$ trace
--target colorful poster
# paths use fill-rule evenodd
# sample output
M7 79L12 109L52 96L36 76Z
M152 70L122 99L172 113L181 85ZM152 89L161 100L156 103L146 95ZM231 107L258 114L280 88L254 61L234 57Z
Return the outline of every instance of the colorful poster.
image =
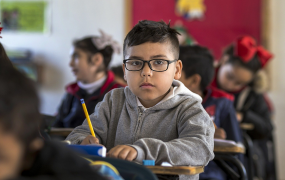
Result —
M206 8L204 3L203 1L205 0L177 0L176 3L176 11L178 15L182 16L186 19L188 20L203 19Z
M236 38L243 35L249 35L253 37L260 43L261 39L261 21L262 23L261 14L261 0L162 0L150 0L132 0L132 25L137 24L139 20L144 20L144 19L157 21L162 20L168 23L170 19L171 26L176 26L181 27L191 35L190 40L200 44L200 45L205 46L211 49L217 59L220 58L223 50L227 46Z
M1 0L0 3L1 17L1 21L3 29L3 32L8 31L31 32L35 32L42 33L47 32L48 28L47 23L47 10L48 2L45 0Z

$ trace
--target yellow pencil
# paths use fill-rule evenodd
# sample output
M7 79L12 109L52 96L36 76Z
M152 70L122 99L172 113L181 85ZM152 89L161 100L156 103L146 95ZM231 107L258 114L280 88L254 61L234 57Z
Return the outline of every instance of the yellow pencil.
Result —
M214 122L213 123L216 130L218 128Z
M92 126L90 118L85 104L84 99L81 99L82 106L87 120L89 126L92 136L96 137L95 132L94 134L93 126Z

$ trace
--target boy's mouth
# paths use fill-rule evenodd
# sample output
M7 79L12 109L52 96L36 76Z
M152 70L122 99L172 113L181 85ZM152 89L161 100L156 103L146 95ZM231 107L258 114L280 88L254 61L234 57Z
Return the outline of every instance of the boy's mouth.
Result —
M155 86L150 83L143 83L139 86L145 88L153 87Z
M75 74L77 74L78 70L76 69L72 69L72 72Z

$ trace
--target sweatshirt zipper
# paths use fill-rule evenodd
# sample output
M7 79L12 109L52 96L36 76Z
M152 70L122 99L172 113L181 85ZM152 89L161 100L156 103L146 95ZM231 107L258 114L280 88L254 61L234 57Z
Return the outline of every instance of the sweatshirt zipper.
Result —
M142 110L140 110L138 118L138 120L135 130L133 143L134 142L136 141L136 137L138 129L140 125L143 113L140 111Z

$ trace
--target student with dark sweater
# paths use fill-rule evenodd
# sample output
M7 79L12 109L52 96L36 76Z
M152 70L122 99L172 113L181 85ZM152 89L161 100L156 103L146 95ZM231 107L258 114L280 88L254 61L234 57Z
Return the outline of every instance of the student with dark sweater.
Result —
M38 110L40 106L34 83L23 74L13 68L9 65L4 67L3 63L4 61L9 62L2 46L0 49L0 103L0 179L5 180L9 179L14 180L42 179L47 180L64 180L68 179L72 180L89 179L104 179L95 171L90 167L88 162L72 152L66 147L57 143L44 141L39 136L39 129L41 116Z
M239 122L250 123L254 124L254 129L247 132L252 139L262 139L267 137L271 135L273 128L270 117L271 117L271 112L270 107L266 99L263 94L256 93L256 92L252 87L254 80L259 71L264 67L273 56L261 46L257 46L255 41L252 37L248 36L243 36L235 41L232 45L230 45L224 53L222 59L222 63L217 69L215 77L211 86L219 88L232 94L235 96L235 100L234 104L236 109L236 115Z
M112 71L107 70L110 62L112 58L113 52L120 53L120 46L108 35L101 31L101 36L88 37L78 40L73 43L72 55L70 63L70 67L72 68L72 71L76 77L77 82L71 84L66 87L67 92L64 97L58 110L58 113L56 117L56 120L52 126L57 127L73 128L81 125L85 117L80 100L80 99L84 99L86 104L87 109L90 114L93 112L95 107L98 102L102 101L105 94L112 89L124 86L115 82L115 77Z
M212 83L212 87L217 87L234 95L235 96L235 100L234 104L236 111L237 120L242 123L249 123L253 125L253 129L247 131L248 135L254 140L254 150L261 149L263 153L256 152L254 159L259 159L256 162L255 175L260 178L267 179L275 178L274 165L274 158L269 158L274 156L274 150L272 149L273 139L273 126L271 121L272 111L271 103L264 93L255 88L256 80L260 71L265 67L272 57L273 55L261 46L257 44L253 38L249 36L244 36L235 40L226 50L223 54L221 61L221 65L217 68L215 77ZM258 167L262 164L268 167ZM266 163L261 163L263 159Z
M239 128L238 122L235 115L235 110L233 104L233 96L223 91L216 88L208 87L213 79L214 74L213 57L207 48L196 45L193 46L181 46L179 58L183 63L182 75L180 81L184 83L185 86L193 92L199 94L203 99L202 105L205 109L212 119L217 126L215 133L215 138L232 140L236 142L242 142L241 132ZM200 179L227 179L225 172L221 169L219 167L215 162L211 161L205 168L204 173L200 174ZM242 161L243 157L241 156L238 158Z

